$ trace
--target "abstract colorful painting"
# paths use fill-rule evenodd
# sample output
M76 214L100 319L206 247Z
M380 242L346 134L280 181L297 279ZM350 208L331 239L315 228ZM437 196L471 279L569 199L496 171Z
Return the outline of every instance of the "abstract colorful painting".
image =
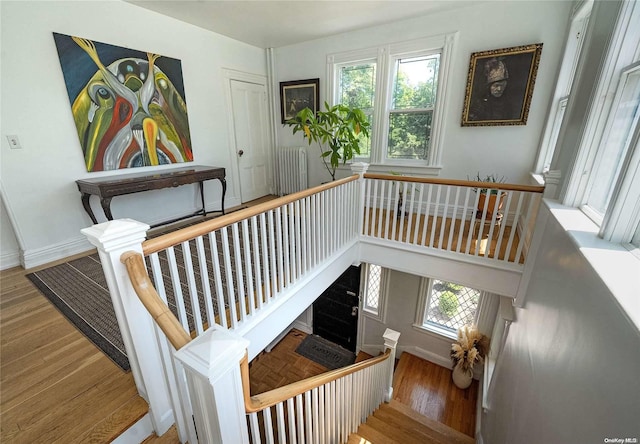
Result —
M193 159L181 64L180 60L57 33L53 33L71 106L72 112L88 172L187 162Z

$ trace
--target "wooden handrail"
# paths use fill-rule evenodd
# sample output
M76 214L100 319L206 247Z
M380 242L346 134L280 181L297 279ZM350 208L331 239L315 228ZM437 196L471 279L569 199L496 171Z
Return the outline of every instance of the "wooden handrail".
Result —
M426 178L407 176L376 174L365 173L363 178L384 180L422 183L470 187L477 188L483 188L503 190L514 191L518 191L538 193L543 193L545 188L544 186L540 186L486 182L481 182L461 180L440 178Z
M346 178L338 180L285 196L243 209L230 214L221 216L201 223L168 233L159 237L147 240L142 244L143 252L145 256L209 233L229 225L310 196L353 181L358 179L360 175L353 175Z
M387 349L384 354L351 365L346 367L327 372L268 391L258 395L250 396L250 388L248 358L246 354L240 364L246 413L252 413L257 412L269 407L338 379L345 376L367 368L388 359L391 354L391 350Z
M126 267L132 284L137 295L152 317L167 337L176 350L178 350L191 341L191 336L187 333L174 315L169 309L167 305L162 301L149 278L142 255L133 251L129 251L122 254L121 261Z

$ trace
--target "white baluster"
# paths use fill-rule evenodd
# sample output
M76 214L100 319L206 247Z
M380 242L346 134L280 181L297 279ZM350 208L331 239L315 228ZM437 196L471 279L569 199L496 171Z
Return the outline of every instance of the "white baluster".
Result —
M253 315L257 306L254 289L254 275L251 261L252 251L252 247L249 238L249 231L248 219L244 219L242 222L242 245L244 250L243 253L245 264L247 283L247 297L248 311L249 315Z
M235 294L235 286L233 281L232 270L230 255L230 251L228 239L227 227L222 227L220 231L223 249L223 254L227 288L228 306L230 311L231 327L233 329L237 328L238 322Z
M295 398L289 398L287 401L287 414L288 418L289 438L289 444L297 444L296 421L295 423L296 418L295 414L294 401Z
M196 286L195 278L189 241L182 243L182 251L186 277L187 277L187 282L191 304L191 312L194 323L195 330L197 334L201 334L204 331L197 289Z
M209 278L209 271L207 265L207 259L202 236L199 236L195 239L199 264L201 283L204 299L207 317L207 322L209 326L215 323L215 311L213 305L211 290L211 286Z
M232 243L234 248L235 276L236 288L238 292L238 299L240 307L239 314L239 323L245 322L247 314L246 297L244 281L244 273L242 265L242 255L238 225L236 222L235 224L231 225L232 231Z
M259 224L257 215L251 218L251 229L253 257L255 269L255 282L256 300L257 304L256 309L261 310L265 299L262 282L262 270L263 266L261 262L260 251L260 240L258 234L258 226Z
M219 320L220 324L226 329L228 326L226 312L226 308L224 300L224 295L223 284L220 270L221 268L218 253L216 233L215 231L208 234L209 242L213 263L214 280L216 291L216 298Z
M286 433L284 413L283 407L283 403L281 402L276 405L276 413L278 429L277 431L278 439L279 444L286 444Z
M166 250L174 297L177 308L178 318L184 329L189 332L190 328L186 312L179 273L175 254L174 247L170 247Z

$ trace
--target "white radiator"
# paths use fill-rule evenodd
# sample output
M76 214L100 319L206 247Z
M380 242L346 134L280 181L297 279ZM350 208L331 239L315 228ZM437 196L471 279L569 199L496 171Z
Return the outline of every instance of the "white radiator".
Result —
M299 147L285 147L276 150L276 161L278 180L278 194L281 196L304 190L308 188L307 160L307 153L305 148Z

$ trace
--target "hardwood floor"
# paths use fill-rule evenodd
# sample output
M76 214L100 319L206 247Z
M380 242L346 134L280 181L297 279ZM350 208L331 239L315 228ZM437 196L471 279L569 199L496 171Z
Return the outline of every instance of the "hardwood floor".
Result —
M464 390L457 388L452 382L450 370L407 353L403 353L395 372L393 386L394 386L393 399L410 407L415 411L444 424L469 436L475 437L476 403L478 392L478 381L474 380L469 388Z
M1 271L0 320L1 337L0 344L0 408L2 413L0 423L0 442L15 443L65 443L108 442L113 438L112 431L127 427L148 410L146 403L138 396L131 373L125 373L69 323L57 310L28 280L22 268Z

